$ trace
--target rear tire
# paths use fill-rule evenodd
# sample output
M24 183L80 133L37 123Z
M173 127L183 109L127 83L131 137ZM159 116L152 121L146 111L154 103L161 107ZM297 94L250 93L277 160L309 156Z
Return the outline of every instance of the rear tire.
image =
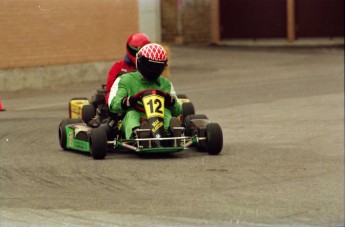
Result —
M206 134L207 140L206 145L206 149L210 156L211 155L217 155L221 152L223 145L223 137L222 130L219 124L215 123L211 123L206 126Z
M87 104L89 105L84 105L82 108L82 120L86 123L87 123L93 119L95 117L96 113L95 107L91 104Z
M83 123L84 122L80 119L66 119L62 121L61 122L59 126L59 143L62 149L64 150L68 150L66 143L67 141L67 136L65 126L69 124Z
M104 129L102 128L95 128L93 129L92 129L89 141L90 147L90 152L92 157L97 160L100 159L104 159L107 153L107 135Z
M188 99L188 97L184 94L177 94L177 98L182 99Z
M183 103L182 106L182 115L184 120L187 116L191 115L194 115L195 114L195 110L194 105L190 102L185 102L187 103Z

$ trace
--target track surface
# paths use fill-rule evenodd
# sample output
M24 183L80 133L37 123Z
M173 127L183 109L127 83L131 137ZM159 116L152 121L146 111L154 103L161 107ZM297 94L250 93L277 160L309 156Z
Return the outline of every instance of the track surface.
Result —
M4 93L0 96L7 111L0 113L0 184L1 226L211 226L332 226L344 226L344 51L340 49L244 49L217 47L172 47L171 78L177 91L188 95L195 105L197 113L203 113L222 126L224 137L224 147L220 156L212 156L192 150L166 156L140 157L134 154L120 153L109 154L104 161L95 161L90 156L74 152L62 151L58 144L58 123L67 116L67 101L73 97L90 97L100 82L75 87L71 85L46 91L24 91L16 93Z

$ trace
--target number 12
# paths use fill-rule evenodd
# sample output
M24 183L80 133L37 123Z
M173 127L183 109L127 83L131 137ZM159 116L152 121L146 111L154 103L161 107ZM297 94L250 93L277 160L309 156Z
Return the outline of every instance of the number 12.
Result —
M161 110L162 106L162 104L160 100L158 99L154 99L154 102L153 99L150 99L150 101L146 103L150 106L150 111L152 114L155 113L163 114L163 111ZM154 104L157 104L155 105L156 107L154 110Z

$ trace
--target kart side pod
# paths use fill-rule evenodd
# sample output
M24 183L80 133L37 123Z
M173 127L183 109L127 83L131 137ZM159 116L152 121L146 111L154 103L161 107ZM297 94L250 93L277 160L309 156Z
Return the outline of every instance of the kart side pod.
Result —
M192 119L190 122L190 131L191 131L200 136L201 136L205 135L206 126L212 122L208 119Z

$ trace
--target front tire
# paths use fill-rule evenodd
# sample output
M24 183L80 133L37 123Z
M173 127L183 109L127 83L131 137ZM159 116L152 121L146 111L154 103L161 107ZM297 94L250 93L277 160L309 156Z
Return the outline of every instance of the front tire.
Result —
M92 129L89 141L90 147L90 152L92 157L97 160L100 159L104 159L107 153L107 135L104 129L102 128L95 128L93 129Z
M207 140L206 145L206 149L210 156L211 155L217 155L221 152L223 145L223 137L222 130L219 124L215 123L209 123L206 127L206 134Z

